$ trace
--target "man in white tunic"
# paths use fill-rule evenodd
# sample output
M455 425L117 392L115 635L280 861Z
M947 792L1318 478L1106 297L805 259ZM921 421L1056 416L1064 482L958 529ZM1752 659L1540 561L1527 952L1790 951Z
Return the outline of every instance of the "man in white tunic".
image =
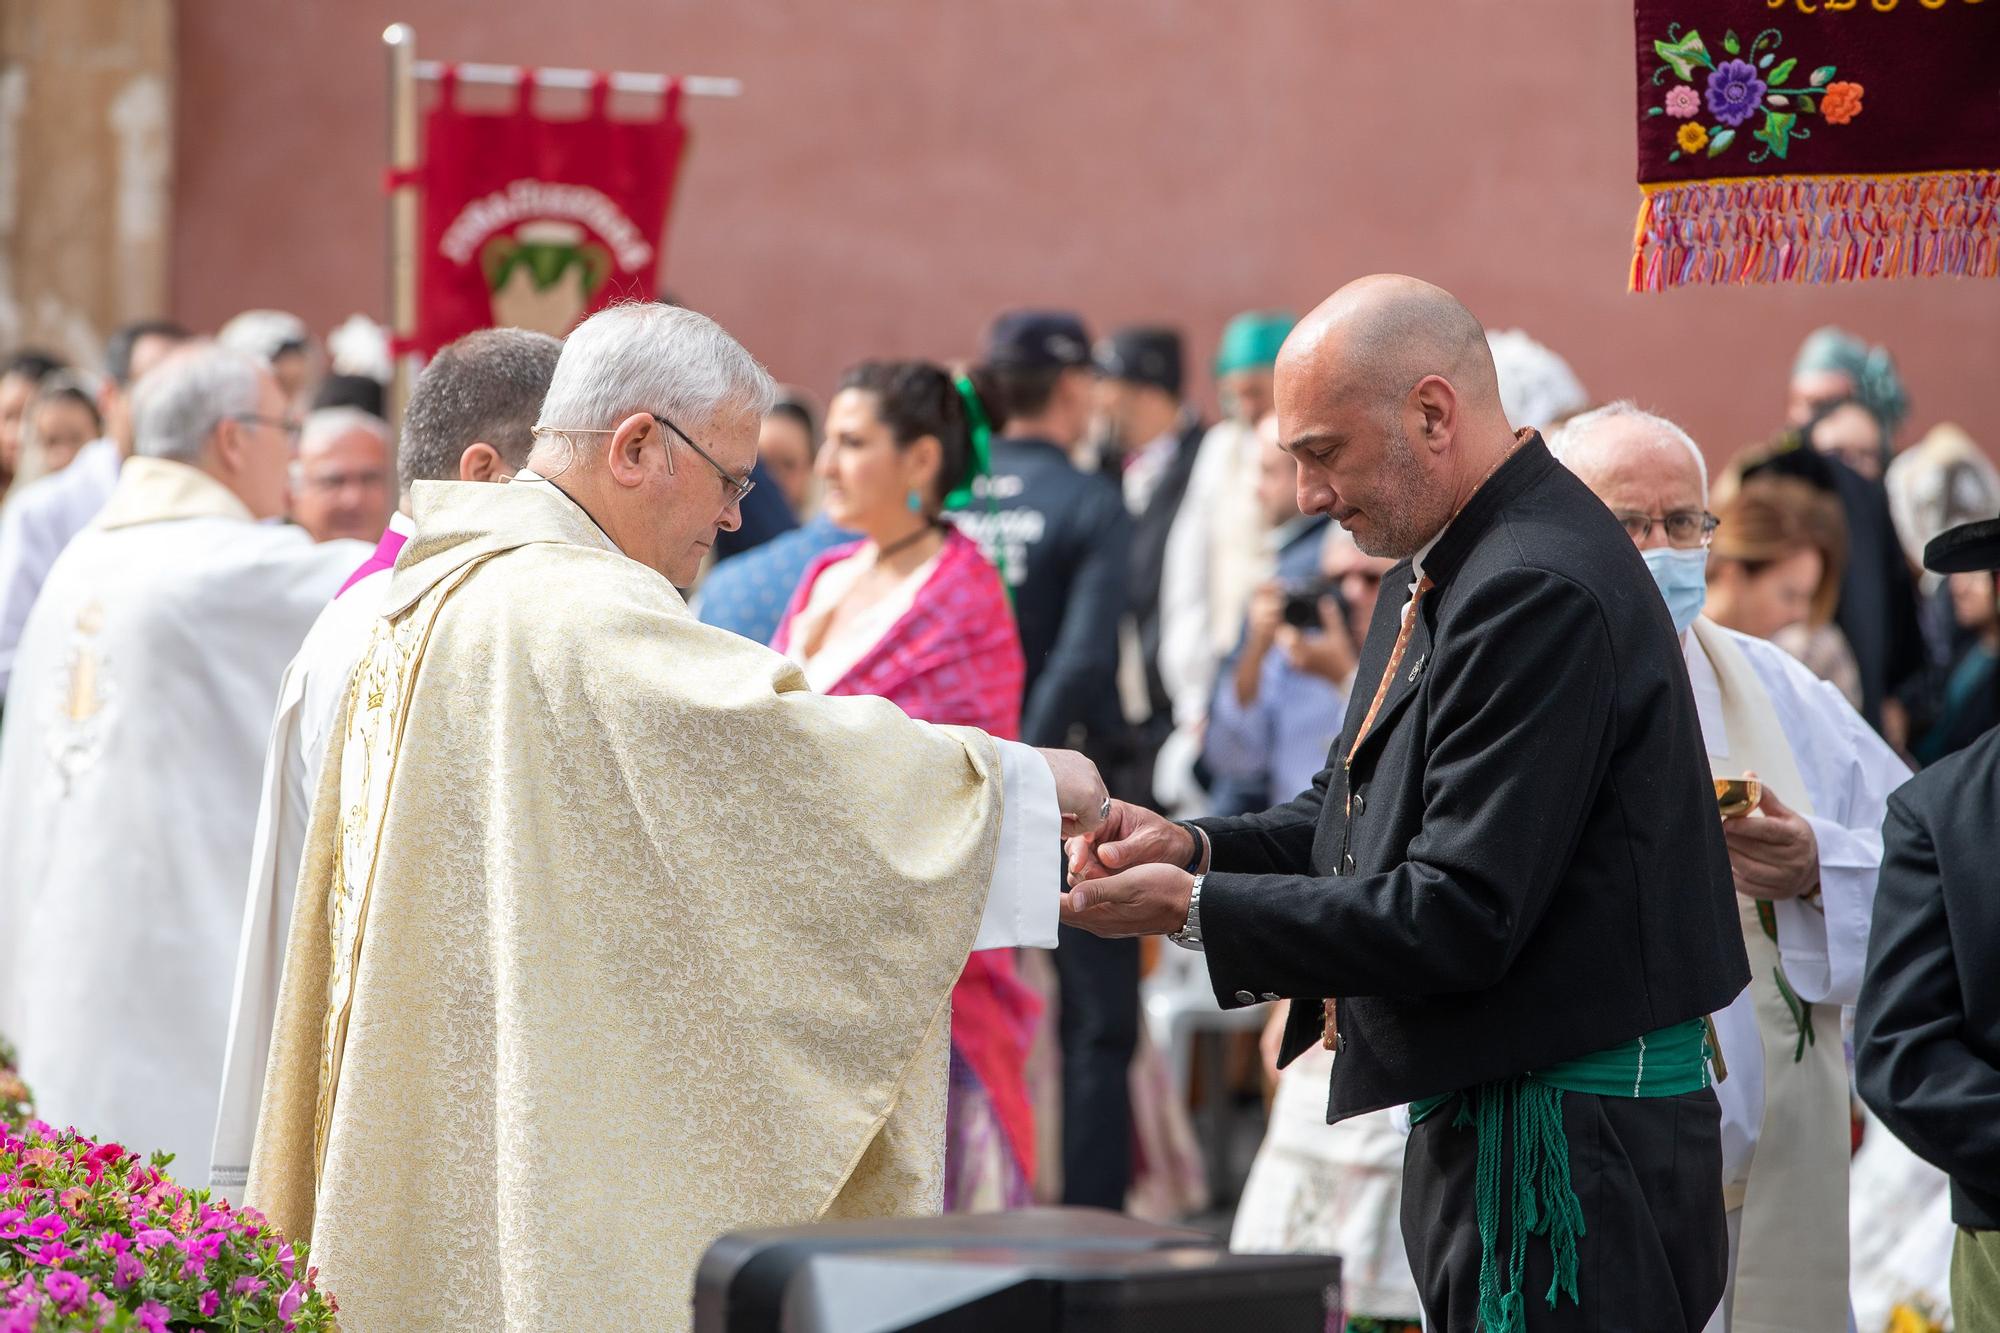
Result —
M276 1005L279 977L312 796L348 679L388 595L390 571L414 527L408 514L416 481L505 481L524 465L533 443L533 425L553 372L561 343L548 335L519 329L488 329L466 335L440 350L417 379L404 413L397 458L401 499L374 551L319 615L283 678L270 736L238 956L210 1185L229 1199L239 1199L247 1176Z
M180 350L140 384L135 401L135 448L102 512L57 560L28 620L10 690L0 762L0 1028L15 1042L45 1118L142 1151L174 1152L176 1175L194 1184L206 1181L263 742L280 676L317 611L367 549L359 543L315 546L300 529L262 522L284 513L292 427L275 380L249 359L211 345Z
M817 696L786 658L693 619L680 598L719 529L735 528L774 383L712 320L682 308L634 304L593 315L566 339L527 468L505 486L418 483L413 535L348 692L316 793L246 1198L292 1237L307 1239L348 1330L686 1327L696 1260L721 1232L825 1217L934 1213L942 1204L950 990L972 948L1054 943L1058 887L1048 872L1061 827L1096 828L1110 802L1088 761L912 721L880 698Z
M1727 1076L1715 1085L1722 1108L1723 1168L1732 1265L1729 1288L1710 1330L1823 1332L1847 1327L1850 1112L1840 1010L1858 995L1882 847L1880 833L1889 794L1910 772L1835 690L1777 647L1701 619L1709 534L1706 466L1697 446L1679 427L1624 402L1573 418L1551 441L1554 450L1624 522L1653 573L1683 638L1689 676L1715 777L1758 776L1763 799L1749 818L1730 818L1725 827L1754 979L1731 1006L1714 1017Z

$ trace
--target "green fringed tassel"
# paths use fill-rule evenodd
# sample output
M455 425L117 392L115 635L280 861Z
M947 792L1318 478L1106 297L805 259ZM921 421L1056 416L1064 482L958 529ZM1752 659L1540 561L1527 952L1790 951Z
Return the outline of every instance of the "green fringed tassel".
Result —
M1774 977L1777 987L1791 1014L1797 1030L1794 1058L1794 1063L1801 1063L1808 1045L1816 1045L1816 1036L1810 1007L1799 1000L1780 969L1774 969Z
M1571 1177L1567 1140L1562 1124L1562 1090L1532 1080L1518 1079L1481 1085L1464 1095L1453 1126L1474 1128L1477 1135L1475 1202L1482 1252L1479 1282L1479 1324L1484 1333L1524 1333L1526 1325L1522 1293L1528 1237L1535 1234L1548 1239L1554 1274L1545 1298L1553 1310L1561 1293L1578 1304L1578 1242L1587 1229ZM1498 1241L1503 1203L1509 1207L1512 1221L1504 1291ZM1513 1127L1512 1181L1503 1180L1504 1137L1510 1119Z

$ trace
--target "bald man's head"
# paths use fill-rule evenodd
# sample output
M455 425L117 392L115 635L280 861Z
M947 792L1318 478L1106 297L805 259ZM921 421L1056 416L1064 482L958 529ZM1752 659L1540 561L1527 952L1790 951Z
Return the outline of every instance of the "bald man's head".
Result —
M1448 379L1462 400L1486 399L1498 404L1497 375L1483 327L1464 305L1442 288L1404 275L1375 275L1354 281L1330 296L1295 328L1280 351L1279 372L1292 368L1303 373L1343 377L1353 391L1371 396L1391 411L1427 375Z
M1436 534L1512 445L1484 328L1458 300L1439 287L1402 275L1377 275L1353 282L1331 296L1294 329L1278 356L1275 387L1281 442L1300 459L1299 503L1307 513L1330 513L1370 554L1400 558L1412 554Z

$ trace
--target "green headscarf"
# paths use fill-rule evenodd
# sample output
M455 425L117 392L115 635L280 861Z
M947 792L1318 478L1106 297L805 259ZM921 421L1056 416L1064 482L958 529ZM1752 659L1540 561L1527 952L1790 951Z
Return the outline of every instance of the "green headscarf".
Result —
M1218 378L1241 370L1268 368L1274 365L1279 349L1296 322L1295 317L1286 311L1253 311L1237 315L1226 325L1217 351L1215 372Z
M1793 379L1810 372L1833 371L1847 376L1855 386L1853 395L1883 420L1885 431L1892 436L1910 408L1907 392L1887 348L1880 346L1871 347L1860 338L1838 327L1826 326L1812 332L1801 345L1792 370Z

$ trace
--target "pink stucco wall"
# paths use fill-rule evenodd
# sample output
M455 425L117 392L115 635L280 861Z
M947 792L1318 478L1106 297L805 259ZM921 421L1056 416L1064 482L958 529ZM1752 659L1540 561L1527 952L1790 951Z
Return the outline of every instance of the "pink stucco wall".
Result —
M746 97L691 104L695 138L670 236L667 286L735 331L784 379L823 389L845 364L866 354L968 354L991 311L1020 303L1071 303L1099 329L1126 320L1177 320L1204 361L1223 320L1242 307L1311 304L1348 278L1375 270L1408 270L1456 290L1488 325L1522 325L1567 354L1597 396L1632 395L1682 420L1720 457L1774 424L1792 351L1809 328L1833 320L1891 344L1907 369L1916 408L1911 433L1947 417L2000 444L2000 285L1948 281L1631 296L1624 289L1634 211L1630 6L1611 0L714 0L567 0L566 4L417 0L202 0L180 5L173 292L181 316L210 326L248 304L290 307L323 328L357 308L382 314L383 26L409 20L426 56L739 75Z

